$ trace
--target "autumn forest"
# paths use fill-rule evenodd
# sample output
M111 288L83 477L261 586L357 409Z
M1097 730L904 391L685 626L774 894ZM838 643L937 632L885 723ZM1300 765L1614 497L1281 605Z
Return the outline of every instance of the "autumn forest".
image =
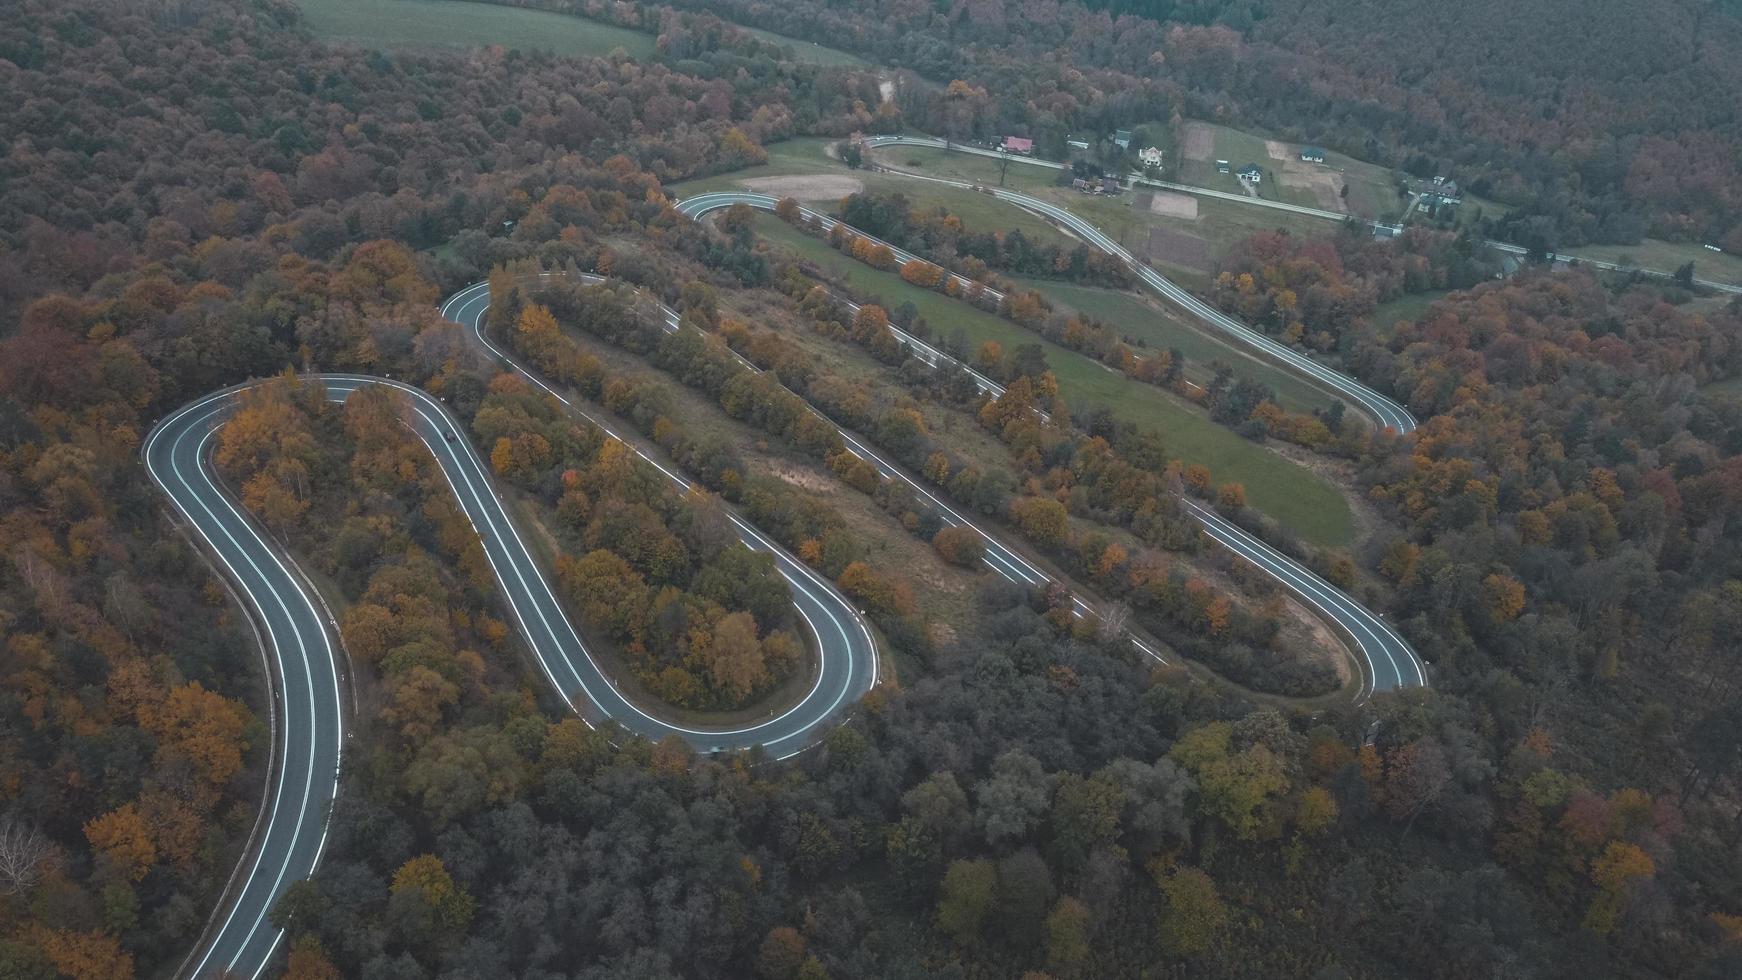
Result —
M1361 0L850 0L528 0L506 3L647 35L652 53L559 54L474 40L444 47L321 38L293 0L16 0L0 23L0 909L0 979L107 980L225 976L199 956L227 930L279 806L292 717L272 619L150 463L149 439L182 407L225 391L229 408L193 457L309 593L334 644L344 753L310 868L279 882L259 911L261 976L304 980L1246 977L1733 977L1742 964L1742 299L1678 269L1628 272L1551 260L1556 249L1593 244L1742 251L1742 10L1724 2L1376 4ZM1213 312L1408 409L1412 432L1377 424L1359 403L1147 292L1138 264L988 192L1007 181L1101 223L1158 269L1151 190L1074 187L1073 172L874 147L867 135L933 135L982 149L1013 133L1062 160L1080 133L1184 133L1189 120L1325 146L1410 182L1455 172L1482 214L1382 229L1204 199L1204 266L1182 282ZM838 649L798 591L843 609L877 656L865 682L789 745L721 745L811 704ZM668 735L652 738L550 672L505 581L543 589L609 689ZM1419 682L1386 683L1359 637L1315 595L1366 610L1422 668ZM466 493L505 514L533 572L506 567ZM747 190L763 196L692 219L678 203ZM437 421L414 426L410 390L428 395ZM453 458L475 459L484 486L460 486Z

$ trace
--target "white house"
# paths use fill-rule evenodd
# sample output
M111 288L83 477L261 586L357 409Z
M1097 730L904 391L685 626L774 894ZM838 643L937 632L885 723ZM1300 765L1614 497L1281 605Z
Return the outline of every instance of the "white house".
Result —
M1158 167L1162 166L1163 154L1160 148L1149 146L1139 150L1137 154L1140 164L1145 167Z
M1262 182L1263 176L1262 170L1255 165L1248 165L1240 170L1238 174L1240 179L1253 184L1258 184Z

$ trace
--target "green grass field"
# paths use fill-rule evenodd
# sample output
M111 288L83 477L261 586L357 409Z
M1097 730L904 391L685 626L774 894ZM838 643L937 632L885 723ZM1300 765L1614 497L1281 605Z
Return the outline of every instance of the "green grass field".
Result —
M1128 293L1043 280L1019 280L1024 287L1043 291L1055 304L1071 308L1111 326L1125 336L1143 341L1151 352L1177 349L1186 356L1188 379L1206 384L1214 374L1213 364L1220 362L1234 368L1238 376L1250 377L1275 389L1281 405L1294 412L1329 407L1336 399L1287 370L1264 359L1250 356L1243 348L1235 348L1212 333L1198 329Z
M605 56L620 47L635 59L647 59L655 53L655 38L649 34L567 14L467 0L298 0L305 22L317 36L381 47L463 47L498 44L511 49L544 50L570 56ZM788 47L795 61L833 66L869 67L866 62L846 52L756 29L744 28L761 39Z
M1742 286L1742 256L1710 250L1695 242L1675 242L1646 238L1633 245L1584 245L1561 250L1561 255L1614 263L1625 266L1669 274L1688 261L1694 261L1696 278ZM1512 209L1499 202L1477 196L1466 191L1457 218L1458 227L1475 227L1482 217L1499 218Z
M783 189L775 178L828 175L846 182L855 182L869 193L903 193L916 208L940 206L961 218L970 230L1007 230L1018 228L1036 241L1070 248L1075 242L1041 219L982 194L970 190L927 183L900 176L851 169L827 155L826 148L836 140L816 138L796 138L768 145L769 162L758 166L672 185L667 192L680 198L711 191L752 189L778 197L791 192L811 207L831 213L838 211L833 198L820 200L796 190Z
M1209 198L1197 198L1198 218L1192 219L1162 215L1138 205L1143 195L1131 192L1109 197L1087 195L1053 184L1054 170L1013 162L1005 176L1005 186L1055 203L1089 220L1137 255L1149 255L1158 268L1182 285L1201 291L1209 285L1210 269L1168 260L1165 255L1152 255L1149 248L1151 229L1162 229L1204 240L1212 260L1223 254L1237 242L1258 231L1282 229L1304 236L1326 234L1336 226L1324 219ZM896 146L876 151L879 162L917 172L992 185L998 184L998 162L985 157L954 153L933 148ZM995 204L1009 214L1028 217L1017 208Z
M1742 256L1712 251L1693 243L1677 243L1645 238L1636 245L1589 245L1565 250L1562 254L1671 273L1688 261L1694 261L1696 277L1712 281L1742 285Z
M741 29L765 41L786 46L790 50L793 61L833 67L867 68L872 67L868 62L848 52L823 46L814 42L789 37L764 30L740 25Z
M1327 152L1324 164L1308 164L1298 161L1299 140L1278 140L1285 148L1286 160L1275 160L1269 153L1267 137L1221 125L1194 121L1186 127L1208 132L1214 144L1207 160L1191 160L1181 156L1172 172L1180 182L1236 193L1242 191L1235 173L1222 174L1217 171L1215 160L1228 159L1233 172L1250 163L1265 170L1265 178L1258 187L1261 198L1338 211L1337 205L1306 187L1287 185L1278 178L1286 164L1308 173L1339 173L1348 185L1347 209L1372 218L1399 211L1400 204L1389 169L1334 152ZM1181 138L1182 147L1190 141Z
M1451 290L1433 290L1409 295L1378 305L1370 318L1378 337L1389 337L1398 323L1415 321L1420 319L1434 302L1448 294Z
M879 162L906 170L949 179L968 181L1000 187L999 162L982 156L952 152L933 147L909 146L894 146L877 150L874 155ZM1013 160L1005 173L1002 186L1012 190L1030 193L1052 187L1058 173L1053 169Z
M1333 233L1337 226L1329 221L1304 215L1210 198L1197 198L1198 218L1189 219L1163 215L1138 205L1139 195L1128 193L1113 197L1095 197L1054 190L1054 200L1095 224L1099 229L1139 256L1147 255L1158 269L1181 285L1203 294L1212 282L1211 269L1169 261L1165 254L1155 255L1149 247L1151 229L1160 229L1186 234L1206 241L1212 259L1219 259L1237 243L1258 232L1282 230L1301 237L1317 237Z
M1039 335L941 294L914 287L893 274L872 269L767 215L757 216L757 229L766 237L845 279L856 292L894 306L911 301L939 337L962 331L972 346L994 339L1008 350L1026 343L1040 343L1065 397L1075 412L1106 406L1118 417L1160 434L1169 455L1208 466L1217 482L1237 481L1245 485L1249 502L1314 544L1339 547L1352 541L1354 530L1348 503L1335 487L1313 472L1212 422L1205 414L1153 386L1130 380L1090 359L1041 339Z
M603 56L620 47L634 57L645 58L654 54L654 37L640 32L553 12L457 0L298 0L306 23L317 36L381 47L463 47L497 44L510 48L545 50L564 55Z
M1263 138L1243 131L1209 123L1193 121L1186 124L1185 131L1202 130L1211 134L1213 146L1207 158L1202 160L1190 159L1182 154L1173 173L1178 182L1234 193L1243 192L1236 172L1248 165L1256 165L1266 172L1266 177L1257 188L1262 198L1315 206L1319 206L1316 200L1279 195L1279 184L1270 175L1280 164L1270 158ZM1230 164L1230 173L1224 174L1218 172L1216 164L1217 159L1227 159ZM1193 142L1182 135L1181 148Z

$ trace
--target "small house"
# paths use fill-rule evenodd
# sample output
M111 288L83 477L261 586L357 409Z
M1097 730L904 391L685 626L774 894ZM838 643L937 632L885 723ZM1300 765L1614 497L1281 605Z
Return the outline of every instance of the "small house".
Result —
M1088 179L1081 177L1075 177L1072 181L1072 186L1075 190L1086 193L1090 191L1092 184Z
M1133 135L1132 130L1124 129L1120 129L1115 131L1112 137L1112 142L1122 150L1129 150Z
M1163 153L1158 147L1148 146L1139 150L1137 154L1140 164L1145 167L1158 167L1162 166Z
M1024 138L1012 136L1005 136L1001 147L1004 151L1028 155L1032 154L1034 141L1030 138Z
M1304 146L1300 149L1299 156L1301 161L1317 163L1323 163L1325 160L1325 152L1324 148L1316 146Z
M1220 174L1228 174L1232 171L1230 161L1223 159L1218 159L1216 162L1217 172Z
M1424 207L1431 209L1446 206L1456 207L1461 204L1461 195L1459 187L1455 180L1447 180L1424 192L1421 197L1421 202Z
M1069 149L1087 152L1090 148L1089 140L1073 135L1068 135L1066 139L1066 144Z
M1117 194L1121 190L1118 178L1111 175L1104 175L1101 181L1101 192L1109 194Z
M1260 184L1262 181L1263 174L1261 169L1255 165L1248 165L1240 169L1238 175L1240 179L1252 184Z

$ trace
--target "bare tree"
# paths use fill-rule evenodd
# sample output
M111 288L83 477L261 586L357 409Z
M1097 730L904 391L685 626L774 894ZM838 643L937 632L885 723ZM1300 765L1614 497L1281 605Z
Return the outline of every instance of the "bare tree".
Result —
M46 872L52 845L34 826L28 825L9 814L0 818L0 894L19 895L29 890Z
M1410 832L1417 817L1425 810L1439 801L1453 778L1445 749L1433 737L1425 737L1391 752L1387 760L1386 804L1394 818L1407 817L1405 836Z
M1131 610L1124 602L1116 602L1108 605L1102 609L1100 615L1101 625L1100 634L1104 640L1112 641L1122 637L1131 617Z

